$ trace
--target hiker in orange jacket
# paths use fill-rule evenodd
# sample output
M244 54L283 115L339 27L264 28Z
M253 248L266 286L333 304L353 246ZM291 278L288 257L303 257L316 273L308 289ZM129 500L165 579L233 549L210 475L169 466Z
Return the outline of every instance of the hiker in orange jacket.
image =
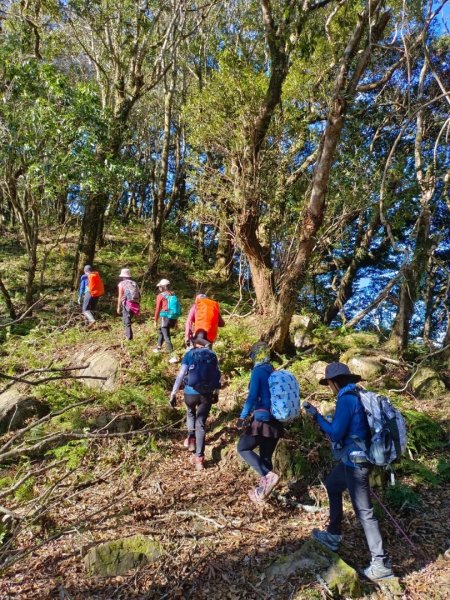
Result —
M99 298L104 294L104 287L103 282L98 272L93 270L92 266L89 265L85 265L83 274L80 279L78 303L82 305L82 313L87 320L89 325L95 324L95 320L92 311L96 309Z
M226 325L220 314L220 308L219 303L207 297L206 294L198 294L194 303L191 307L187 319L185 329L185 338L186 346L190 346L193 338L206 347L211 347L217 337L218 327L222 327Z

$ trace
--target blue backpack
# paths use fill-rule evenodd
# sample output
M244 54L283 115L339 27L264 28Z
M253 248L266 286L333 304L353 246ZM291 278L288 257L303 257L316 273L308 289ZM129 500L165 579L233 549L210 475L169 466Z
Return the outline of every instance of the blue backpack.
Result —
M161 316L166 317L173 320L177 320L181 314L181 305L179 300L175 294L162 294L167 301L168 307L167 305L167 310L159 312Z
M188 368L187 375L185 379L185 384L193 388L200 394L210 394L216 390L220 389L221 385L220 381L221 375L216 354L208 348L196 348L191 350L192 354L193 362Z
M300 412L300 391L298 383L294 375L288 371L284 370L274 370L268 380L270 392L271 406L271 413L274 418L281 422L289 422L296 418Z

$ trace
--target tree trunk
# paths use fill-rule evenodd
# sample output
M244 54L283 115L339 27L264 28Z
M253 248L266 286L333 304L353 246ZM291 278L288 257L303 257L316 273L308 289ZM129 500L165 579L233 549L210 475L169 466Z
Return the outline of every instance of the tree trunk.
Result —
M369 252L370 245L374 236L380 225L380 217L379 206L377 205L366 233L362 237L357 235L354 253L348 266L340 282L336 298L332 305L328 307L324 317L324 322L327 326L333 321L342 309L346 302L351 298L353 291L353 282L356 274L361 264L363 263Z
M345 49L337 77L333 96L326 126L321 138L316 166L314 170L310 199L303 212L298 230L300 234L295 257L281 277L275 320L264 336L268 343L278 351L282 351L288 343L289 327L297 302L298 291L305 280L312 250L316 242L316 235L323 221L325 210L325 198L336 149L349 105L356 93L356 87L365 71L370 60L372 47L380 38L389 19L388 13L379 13L382 0L376 0L368 3L364 12L360 17L353 33ZM376 17L376 22L372 27L365 48L359 55L353 72L350 76L351 61L357 56L361 40L373 17Z
M234 247L232 234L231 230L232 224L224 218L220 224L219 231L218 244L217 249L214 270L218 277L222 281L228 281L232 275L233 265Z
M2 295L8 311L9 315L12 320L15 320L17 317L17 315L13 304L9 293L0 275L0 292Z

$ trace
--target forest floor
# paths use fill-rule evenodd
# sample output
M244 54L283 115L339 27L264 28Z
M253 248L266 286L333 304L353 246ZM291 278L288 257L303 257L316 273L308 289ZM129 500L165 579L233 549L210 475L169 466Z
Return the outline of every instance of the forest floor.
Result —
M285 506L275 494L261 508L253 505L246 494L257 481L256 475L242 465L235 452L237 433L225 418L228 412L214 411L209 426L206 470L196 472L183 445L184 434L181 429L151 448L148 442L108 440L93 449L98 467L91 463L93 479L87 484L81 483L60 503L54 501L38 531L24 535L17 547L34 547L33 552L12 566L0 582L0 599L41 599L54 598L78 600L191 598L204 599L276 598L281 600L330 597L314 577L293 577L273 589L265 574L269 565L279 556L297 549L310 535L313 528L326 526L326 493L319 481L308 489L310 503L324 504L324 510L314 514ZM437 553L436 548L448 546L448 518L450 506L448 488L435 487L423 496L424 511L399 521L418 549L415 553L386 517L380 521L386 545L393 557L395 572L401 579L405 599L450 599L450 563ZM160 559L126 576L103 578L86 576L83 559L86 549L101 542L138 533L152 536L163 544L164 552ZM361 528L355 521L351 506L346 502L344 539L340 555L355 568L366 566L369 556ZM366 597L386 598L373 587ZM36 539L42 539L43 547L36 549Z

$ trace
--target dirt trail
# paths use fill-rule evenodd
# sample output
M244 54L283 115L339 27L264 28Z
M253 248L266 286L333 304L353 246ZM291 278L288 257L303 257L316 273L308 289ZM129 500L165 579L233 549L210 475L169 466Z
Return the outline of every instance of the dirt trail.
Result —
M110 471L121 467L121 459L128 466L118 475L80 490L69 499L49 511L47 523L28 538L19 541L24 547L42 537L50 538L64 526L69 531L14 565L0 583L0 598L54 598L78 600L191 598L211 600L249 598L326 598L325 592L312 576L310 580L294 578L274 590L265 579L266 568L274 558L297 548L309 537L313 527L323 527L326 522L326 512L312 514L284 506L274 496L262 507L255 507L247 497L248 490L258 481L255 474L244 468L235 451L236 432L227 424L215 432L213 418L208 436L207 468L201 472L195 471L182 444L185 435L180 431L170 440L158 443L158 453L134 443L104 442L95 449L103 462L96 475ZM432 492L433 508L425 522L418 514L417 522L403 520L402 525L427 554L430 562L422 568L387 519L381 522L386 544L393 556L396 570L406 587L405 598L447 598L449 589L445 581L448 562L438 561L436 547L446 545L442 526L449 514L448 493L441 489ZM82 557L92 544L137 533L154 536L164 544L166 553L159 561L125 577L105 578L85 576ZM351 507L347 505L342 557L356 567L365 566L369 558L361 528L355 523ZM325 503L325 493L319 482L313 490L313 495Z

